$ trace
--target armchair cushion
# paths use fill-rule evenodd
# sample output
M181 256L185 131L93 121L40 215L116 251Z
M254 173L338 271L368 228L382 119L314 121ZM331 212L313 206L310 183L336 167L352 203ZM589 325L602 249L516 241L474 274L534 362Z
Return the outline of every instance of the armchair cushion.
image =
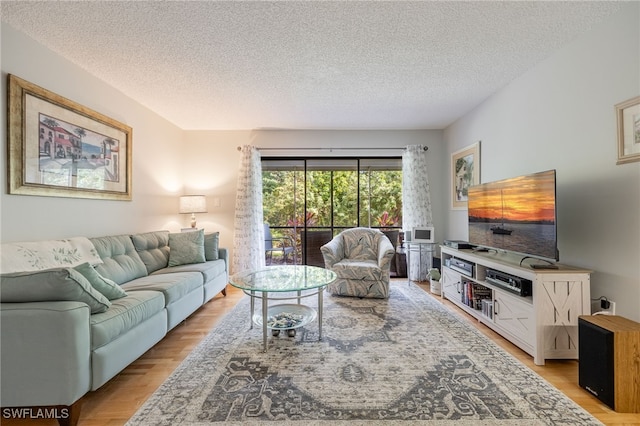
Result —
M344 257L348 259L357 260L371 260L377 263L378 257L379 243L381 235L376 232L362 232L346 232L343 234L344 248Z
M379 267L377 262L369 260L360 260L344 259L334 265L332 269L336 273L339 278L365 280L369 280L376 281L383 280L385 275L383 270Z

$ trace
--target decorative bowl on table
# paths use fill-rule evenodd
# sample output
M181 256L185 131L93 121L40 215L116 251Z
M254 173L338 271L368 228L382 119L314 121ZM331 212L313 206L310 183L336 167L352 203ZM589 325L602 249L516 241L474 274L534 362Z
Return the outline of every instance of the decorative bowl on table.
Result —
M267 312L267 329L282 330L294 329L305 326L316 319L317 314L314 309L304 305L292 304L281 304L268 307ZM261 326L263 321L262 312L253 315L253 320L256 325Z

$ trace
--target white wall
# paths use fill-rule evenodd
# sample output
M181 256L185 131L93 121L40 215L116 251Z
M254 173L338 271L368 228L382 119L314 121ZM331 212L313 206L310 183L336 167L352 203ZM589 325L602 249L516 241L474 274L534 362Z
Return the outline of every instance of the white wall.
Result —
M202 194L207 197L208 213L197 214L198 227L221 232L221 246L232 248L234 212L239 157L238 146L252 144L261 147L356 147L357 151L313 153L306 151L269 152L263 155L401 155L402 151L371 151L367 148L384 147L403 147L407 145L424 144L429 146L430 177L436 229L444 229L446 211L442 200L445 195L438 178L444 172L441 162L443 143L442 130L381 131L289 131L283 130L183 131L86 72L3 22L1 46L2 92L6 94L6 75L13 74L133 127L133 200L129 202L49 197L9 195L5 190L0 195L0 241L4 242L62 238L80 235L95 236L141 232L163 229L174 231L189 225L189 215L178 215L178 196L184 194ZM6 97L2 96L0 131L6 136ZM0 185L6 189L6 174L0 174ZM6 171L6 146L0 153Z
M7 170L6 147L6 84L8 72L133 127L133 201L114 201L15 195L7 195L6 173L0 174L1 232L1 242L34 240L78 236L96 236L164 229L177 230L183 225L178 214L178 195L182 193L182 141L184 137L183 131L81 69L4 23L1 29L1 56L2 84L0 132L3 136L3 148L0 152L3 170Z
M240 157L237 146L249 143L250 131L246 130L235 131L186 131L184 147L184 172L185 192L190 193L196 193L206 195L208 204L208 213L197 215L199 228L203 228L207 231L220 231L220 246L228 248L232 256L234 225L234 219L238 171L240 162Z
M184 180L188 192L205 194L209 201L209 212L198 216L198 225L208 230L219 230L221 234L221 244L231 249L233 245L234 213L237 177L240 159L240 154L237 148L243 145L252 145L263 148L288 148L287 150L269 151L262 151L261 156L364 156L368 155L385 156L402 156L402 148L408 145L429 145L428 158L430 185L432 198L434 225L437 231L444 228L446 210L444 201L446 194L443 187L444 181L440 177L447 173L446 168L439 159L444 155L443 132L438 130L369 131L353 130L342 131L334 130L255 130L253 131L187 131L184 148L185 176ZM355 150L318 151L296 150L301 147L320 147L359 148ZM212 206L214 199L219 199L219 207ZM381 148L400 148L397 150L375 150Z
M448 155L481 139L481 181L485 182L550 169L557 169L558 236L561 262L592 269L591 297L605 296L615 301L618 314L640 321L640 163L616 165L617 153L614 105L640 94L640 3L625 4L622 11L580 38L516 80L444 131ZM466 211L449 211L447 218L447 234L450 239L468 239Z

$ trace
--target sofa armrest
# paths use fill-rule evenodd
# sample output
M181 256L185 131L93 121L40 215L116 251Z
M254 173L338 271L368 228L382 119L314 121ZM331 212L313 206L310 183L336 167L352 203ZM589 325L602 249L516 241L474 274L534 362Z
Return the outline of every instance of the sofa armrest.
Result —
M0 407L10 407L71 405L91 389L91 371L89 306L81 302L59 301L58 302L0 303L0 372L1 376Z
M344 258L344 244L343 240L340 236L336 236L330 241L322 246L320 247L324 260L326 269L332 269L334 265L340 261Z
M388 238L384 237L379 239L378 248L378 263L379 267L383 270L390 270L391 260L395 253L394 247Z
M218 255L219 259L223 259L225 262L226 267L227 275L229 274L229 252L227 248L221 248L218 248Z

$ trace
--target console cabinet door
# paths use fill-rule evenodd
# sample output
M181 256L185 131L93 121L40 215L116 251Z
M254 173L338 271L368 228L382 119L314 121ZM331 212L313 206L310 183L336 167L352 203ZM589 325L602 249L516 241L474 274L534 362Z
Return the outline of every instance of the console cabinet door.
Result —
M591 314L588 275L555 275L549 274L541 276L536 286L542 290L537 292L535 301L538 312L538 320L539 344L543 345L542 353L545 358L576 358L578 349L578 316Z
M532 304L522 300L518 297L502 291L496 290L494 293L494 323L504 330L533 348L535 341L535 327L534 310Z
M461 274L450 269L446 267L443 267L441 281L442 289L441 289L443 293L446 298L453 301L460 302L460 290Z

